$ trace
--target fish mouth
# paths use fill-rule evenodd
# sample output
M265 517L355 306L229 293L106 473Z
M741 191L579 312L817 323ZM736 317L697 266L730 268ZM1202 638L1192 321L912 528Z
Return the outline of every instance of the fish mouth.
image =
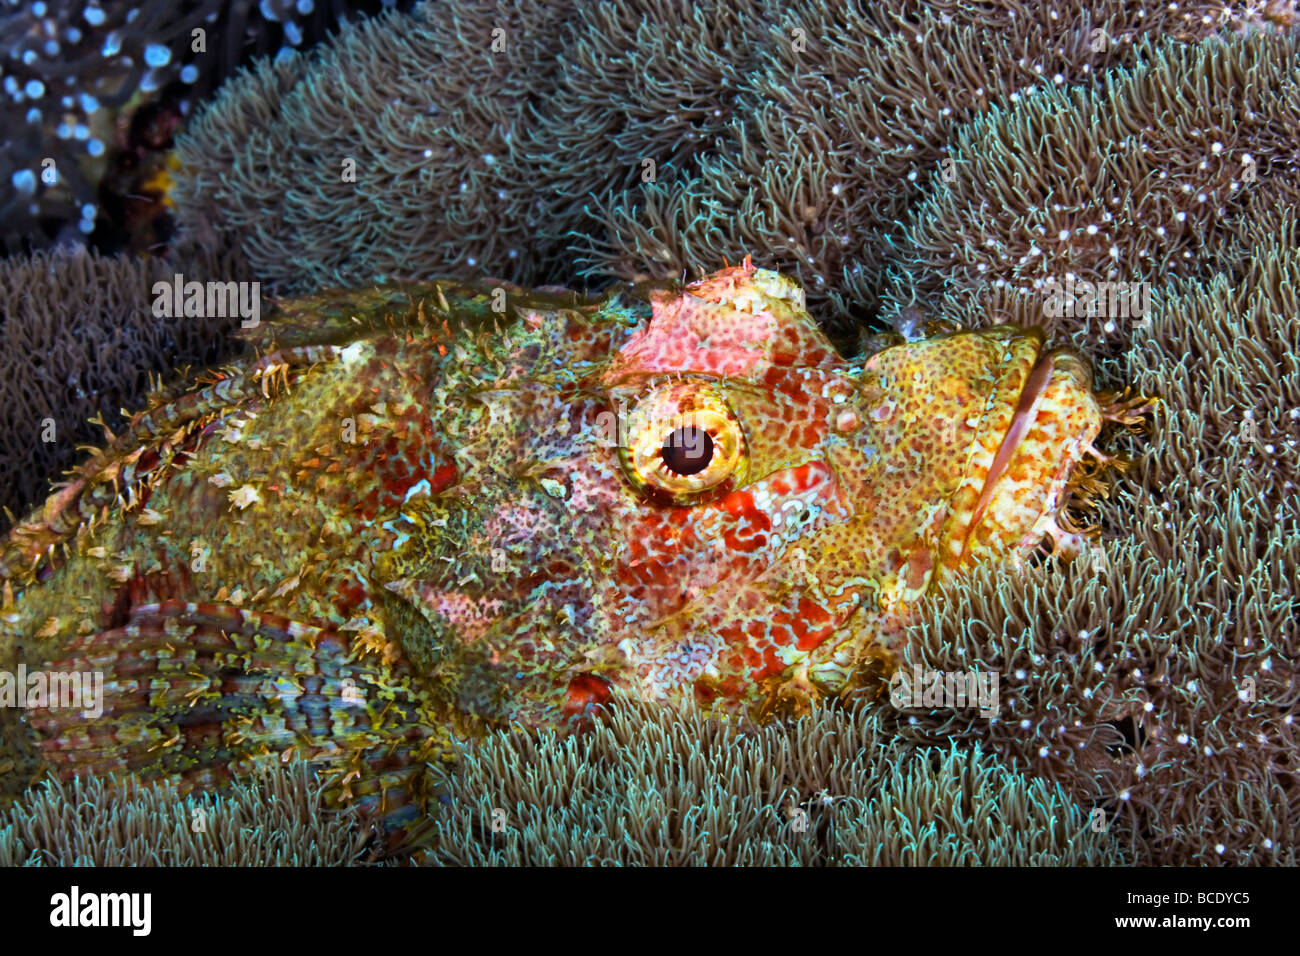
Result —
M1009 465L1034 421L1048 382L1055 370L1055 362L1051 353L1043 354L1040 349L1039 357L1031 368L1023 386L1011 421L986 474L963 545L963 557L969 546L971 533L982 522L1000 480L1006 472Z
M1100 410L1091 389L1091 373L1087 362L1069 348L1044 349L1042 331L1028 328L1007 337L1008 350L996 388L996 396L973 441L966 481L954 496L950 512L945 565L961 568L991 552L1033 548L1054 524L1071 471L1100 429Z

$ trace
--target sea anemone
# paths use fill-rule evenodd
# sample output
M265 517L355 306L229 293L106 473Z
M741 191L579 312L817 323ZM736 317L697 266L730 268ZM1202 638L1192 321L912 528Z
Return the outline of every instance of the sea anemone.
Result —
M428 862L440 865L1121 865L1126 861L1115 834L1091 828L1089 816L1057 786L1013 772L978 748L912 747L880 728L877 712L820 711L788 725L743 726L705 717L692 707L679 712L620 697L609 720L586 734L561 738L552 733L499 732L469 745L449 780L449 806L439 815L437 840Z
M1153 397L1159 410L1146 434L1113 431L1098 443L1129 461L1107 498L1087 487L1095 543L1074 563L1049 558L947 578L911 627L902 669L997 672L1003 696L995 716L878 703L753 729L619 703L610 726L564 740L502 732L468 746L450 780L431 862L1128 862L1159 865L1297 862L1296 668L1300 403L1300 180L1293 151L1300 132L1296 20L1290 3L1144 5L1116 2L1028 7L1007 3L797 5L734 20L730 55L644 26L698 21L651 4L603 4L563 22L549 6L471 3L373 19L310 57L295 54L232 81L182 141L181 219L189 242L210 250L239 249L259 279L294 291L413 275L498 273L526 284L704 271L741 254L800 276L822 321L847 335L913 313L966 326L1039 323L1092 358L1099 386ZM61 289L72 266L11 263L27 291L4 305L5 329L51 328L60 315L137 314L149 269L114 300ZM1150 311L1132 316L1044 314L1049 279L1149 283ZM25 406L9 439L13 457L60 401L56 390L46 405ZM667 121L631 107L644 68L647 103L681 105ZM56 348L49 388L90 360ZM161 370L172 359L150 346L137 367ZM642 181L643 159L657 159L654 181ZM26 331L14 354L37 348Z
M200 244L224 239L238 246L261 281L281 290L304 291L437 273L536 279L540 264L552 260L562 248L547 240L578 222L558 220L546 206L546 185L518 161L520 121L531 103L542 109L558 68L556 56L566 11L552 4L475 2L421 6L411 15L383 15L357 25L314 56L296 55L263 64L228 84L179 141L177 154L182 166L176 189L179 228Z
M26 795L21 803L0 812L0 866L333 866L355 864L364 858L372 835L353 810L326 810L322 796L323 784L304 763L264 772L219 794L193 794L183 797L167 786L130 782L123 788L110 788L100 778L88 777L65 783L52 780Z

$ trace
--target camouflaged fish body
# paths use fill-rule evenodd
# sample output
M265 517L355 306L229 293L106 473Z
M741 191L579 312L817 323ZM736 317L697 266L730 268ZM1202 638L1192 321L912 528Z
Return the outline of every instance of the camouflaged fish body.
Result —
M849 691L872 660L888 666L911 608L942 574L992 555L1023 556L1047 535L1069 540L1056 521L1073 467L1090 448L1102 420L1081 359L1045 350L1038 331L1007 327L904 343L854 361L840 357L804 310L794 282L745 261L684 288L593 300L502 285L444 283L317 296L282 304L274 320L249 333L265 357L212 375L188 391L164 394L7 538L1 551L3 657L52 670L101 670L107 678L105 714L93 722L52 706L27 715L50 766L66 774L120 770L214 784L266 757L307 756L335 769L345 792L390 810L410 803L420 765L445 753L449 734L495 723L556 724L605 700L613 686L656 701L691 697L716 711L757 713Z

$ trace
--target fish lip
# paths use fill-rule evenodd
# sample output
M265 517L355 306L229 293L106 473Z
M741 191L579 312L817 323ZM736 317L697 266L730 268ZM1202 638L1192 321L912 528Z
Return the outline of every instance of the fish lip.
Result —
M981 491L966 529L958 562L966 558L975 531L983 520L1000 480L1004 475L1021 443L1035 420L1042 397L1056 369L1058 356L1070 353L1062 348L1044 350L1044 337L1039 329L1026 330L1031 335L1037 334L1037 353L1020 393L1012 419L985 476Z

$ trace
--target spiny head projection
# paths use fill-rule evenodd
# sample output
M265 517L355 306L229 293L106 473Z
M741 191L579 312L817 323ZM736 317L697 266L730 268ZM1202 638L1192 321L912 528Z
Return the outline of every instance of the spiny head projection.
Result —
M905 342L857 359L841 358L805 310L798 285L745 259L688 286L616 293L598 300L498 283L441 283L332 293L281 303L275 318L249 333L264 357L154 396L148 408L2 543L0 633L5 657L52 670L107 672L104 711L88 724L50 702L30 715L48 762L71 773L92 766L217 781L263 758L296 754L337 767L342 786L386 807L454 730L513 721L538 727L586 714L618 688L653 701L692 698L720 712L757 714L851 691L870 667L889 666L914 603L944 574L991 556L1023 557L1045 537L1078 544L1058 523L1074 467L1091 449L1103 418L1082 359L1045 348L1037 330L1006 327Z

